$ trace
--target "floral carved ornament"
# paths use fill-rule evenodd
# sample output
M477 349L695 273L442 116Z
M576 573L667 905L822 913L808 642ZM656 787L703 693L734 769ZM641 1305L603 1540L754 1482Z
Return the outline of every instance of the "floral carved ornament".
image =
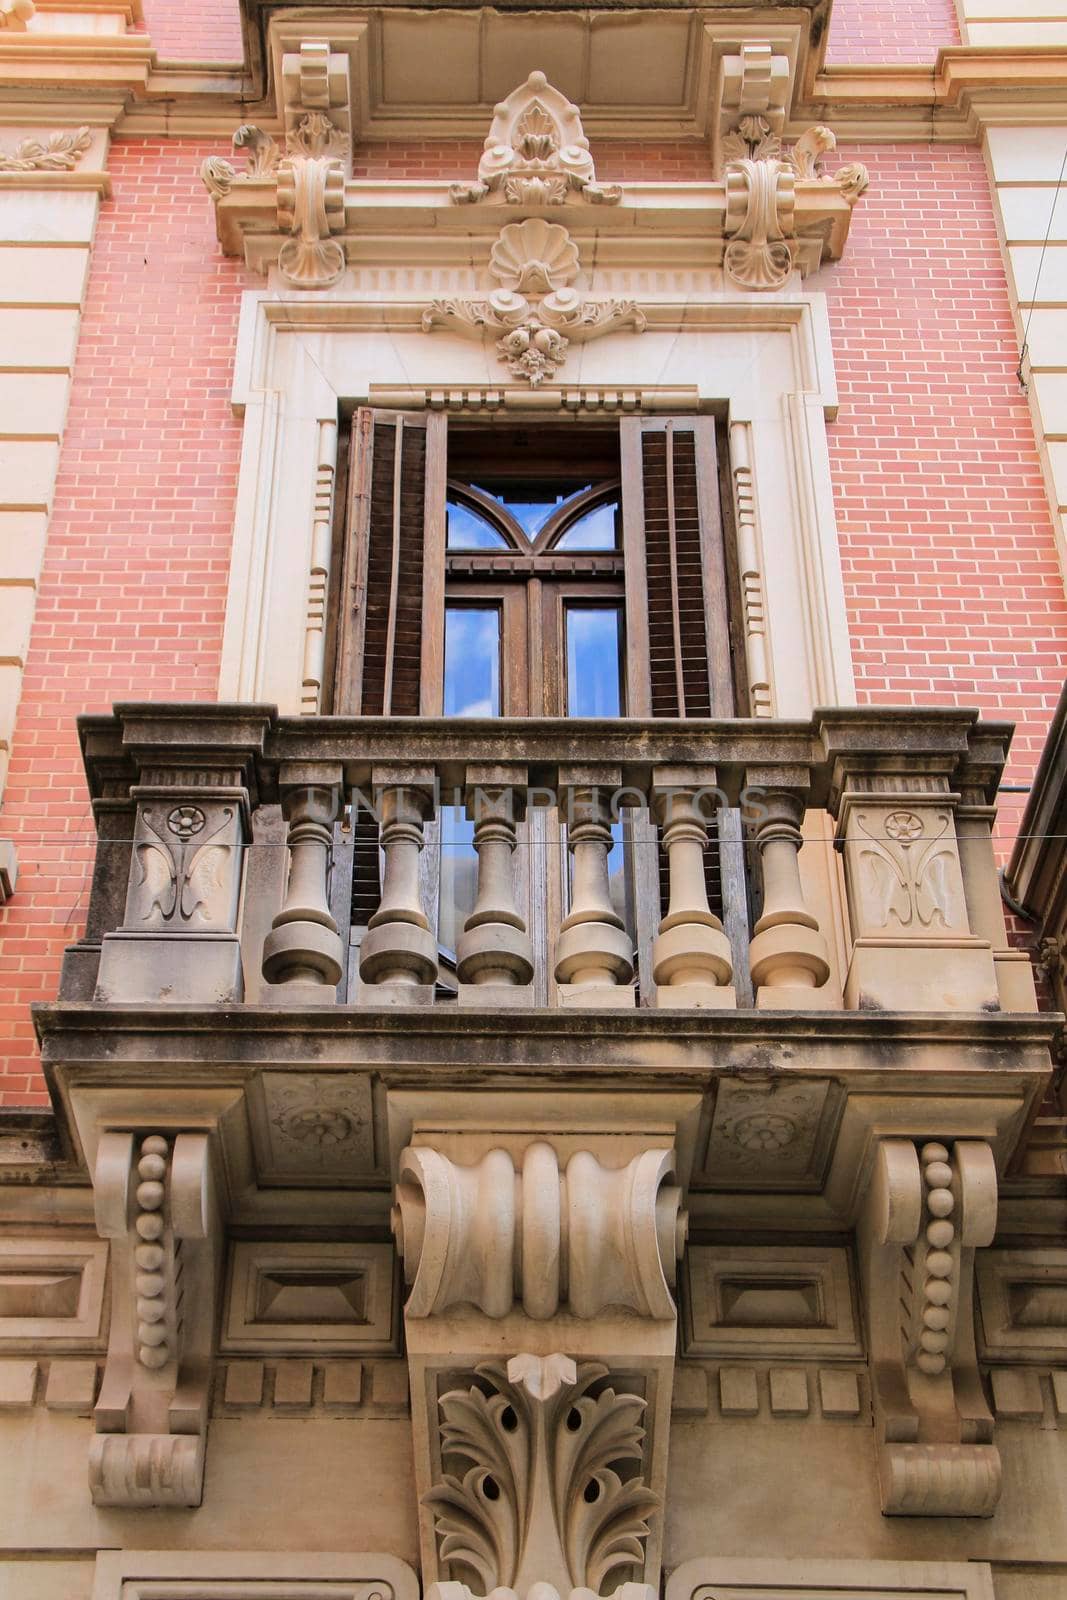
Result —
M610 331L628 328L637 333L644 331L645 316L632 301L590 299L573 286L580 269L578 249L563 226L537 218L505 225L492 248L488 271L498 286L483 298L452 298L433 301L422 317L424 332L445 326L476 339L488 331L497 333L496 353L512 375L536 387L560 369L572 344L586 342Z

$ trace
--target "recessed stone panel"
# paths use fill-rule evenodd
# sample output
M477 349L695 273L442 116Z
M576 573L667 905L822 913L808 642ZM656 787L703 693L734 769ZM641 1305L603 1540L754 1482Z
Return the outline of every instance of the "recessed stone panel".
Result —
M369 1074L291 1074L266 1071L249 1099L259 1181L264 1187L277 1184L324 1187L357 1186L379 1176L385 1181L381 1117Z
M232 1351L332 1350L384 1353L396 1350L394 1252L390 1244L239 1242L233 1245L225 1327L221 1348Z
M794 1355L858 1357L863 1351L855 1310L848 1253L844 1248L713 1246L696 1245L687 1252L684 1274L683 1352L689 1356L759 1356Z
M1067 1249L1037 1248L1017 1250L988 1249L977 1253L975 1266L978 1307L979 1354L985 1360L1011 1362L1063 1363L1067 1349Z
M26 1239L6 1237L0 1240L0 1348L20 1348L46 1341L63 1349L94 1348L100 1343L107 1246L103 1240Z
M725 1079L719 1086L703 1168L698 1183L707 1187L814 1190L820 1188L836 1117L836 1102L828 1079L749 1084Z

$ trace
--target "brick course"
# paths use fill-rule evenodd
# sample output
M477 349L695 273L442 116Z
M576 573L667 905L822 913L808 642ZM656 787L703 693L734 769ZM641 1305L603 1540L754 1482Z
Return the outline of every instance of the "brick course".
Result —
M211 699L217 682L240 438L228 401L240 291L255 281L240 263L220 257L209 204L194 175L201 159L224 145L130 139L112 149L115 198L102 208L40 597L0 827L17 842L21 866L18 895L0 914L0 1035L9 1035L0 1064L0 1104L46 1105L28 1014L29 1002L54 995L61 951L81 929L92 855L92 835L73 718L122 698ZM839 159L867 161L872 187L857 208L846 258L808 282L828 295L841 393L841 414L828 430L859 696L867 702L976 705L1019 723L1010 777L1025 782L1033 769L1062 678L1067 609L1026 401L1015 378L1017 351L985 172L976 150L906 145L842 150ZM358 175L467 177L477 163L478 141L377 146L358 152ZM599 175L607 181L658 177L694 181L708 177L706 146L695 142L596 149ZM1002 832L1009 834L1019 807L1005 808Z

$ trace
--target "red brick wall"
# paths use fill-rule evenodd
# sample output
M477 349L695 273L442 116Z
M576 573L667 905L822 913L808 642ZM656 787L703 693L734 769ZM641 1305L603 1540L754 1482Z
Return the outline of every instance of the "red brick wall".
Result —
M116 142L110 158L115 196L101 210L41 585L0 826L17 844L20 871L17 896L0 917L0 1103L45 1104L28 1009L30 1001L54 996L62 947L77 936L84 916L92 857L92 829L74 724L78 712L106 710L120 698L205 699L216 693L240 434L228 402L239 293L251 279L243 265L220 256L210 203L196 175L200 160L218 146L140 140Z
M933 62L939 47L961 43L954 0L834 0L826 56L826 64Z
M27 1011L30 1000L53 996L62 948L76 936L83 918L92 836L72 722L123 697L211 698L217 679L240 434L228 403L239 292L251 275L218 253L209 203L194 174L202 155L223 150L187 142L119 141L112 156L116 195L102 210L47 555L1 827L17 841L22 871L17 898L0 915L0 1032L10 1030L0 1103L44 1104ZM976 151L906 145L842 151L841 160L864 159L872 170L872 188L858 205L846 258L810 283L829 295L842 406L829 438L859 691L864 701L972 704L1020 723L1011 776L1024 781L1033 767L1062 677L1067 613L1027 407L1014 375L1017 354L984 169ZM695 143L598 149L598 173L604 180L707 177L707 149ZM475 167L479 143L376 147L359 153L360 174L463 177Z
M237 0L143 0L145 25L159 57L168 60L239 61L243 60L243 48Z

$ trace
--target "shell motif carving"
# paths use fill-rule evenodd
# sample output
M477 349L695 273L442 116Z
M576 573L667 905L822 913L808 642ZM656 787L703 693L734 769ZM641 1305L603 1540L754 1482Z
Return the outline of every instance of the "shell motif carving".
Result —
M578 250L564 227L535 218L505 226L493 246L488 270L502 287L523 294L546 293L571 285L579 272Z
M535 1583L550 1583L564 1594L577 1585L599 1595L606 1580L641 1572L649 1517L660 1504L639 1473L643 1455L645 1401L638 1395L619 1392L607 1383L608 1369L594 1362L577 1365L566 1356L516 1356L504 1366L493 1362L477 1368L472 1387L441 1396L441 1453L446 1472L424 1500L434 1513L441 1560L459 1582L475 1582L486 1595L502 1585L522 1592Z

